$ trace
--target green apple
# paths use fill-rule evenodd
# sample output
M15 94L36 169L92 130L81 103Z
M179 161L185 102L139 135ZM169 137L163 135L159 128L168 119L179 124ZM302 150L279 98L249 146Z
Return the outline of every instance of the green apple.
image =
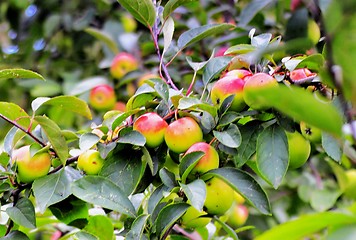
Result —
M200 211L192 206L190 206L181 218L181 223L183 227L188 228L194 228L205 227L211 220L211 218L209 217L205 217L203 216L207 214L204 210Z
M141 133L146 139L146 146L152 148L158 147L164 140L164 138L165 132L168 126L167 122L160 116L157 113L153 112L149 112L142 115L136 119L133 125L133 129Z
M311 148L309 141L302 136L299 132L296 131L292 133L290 132L286 132L287 137L288 141L289 161L289 169L295 169L300 167L304 165L310 156Z
M345 196L350 199L356 200L356 196L355 192L356 186L356 169L350 169L346 171L345 170L346 180L347 180L345 186L344 192L344 196Z
M245 199L242 195L235 191L234 194L234 201L239 204L243 204L245 201Z
M193 118L189 117L184 117L170 123L167 128L165 134L164 138L167 145L170 150L176 153L180 153L184 152L191 146L195 143L203 141L203 133L199 125Z
M99 151L92 149L90 149L86 151L79 155L78 159L77 164L78 169L84 171L86 174L91 175L95 175L99 173L104 164L104 160L100 155Z
M306 139L315 144L317 144L321 142L321 137L322 133L320 129L316 127L310 125L304 122L300 122L300 129L302 134Z
M51 155L47 152L38 152L31 157L30 148L29 144L13 151L12 158L13 162L16 162L17 168L17 175L19 182L25 183L29 183L40 177L47 175L51 166Z
M307 34L308 37L312 42L315 46L319 41L321 36L320 29L317 23L312 19L308 19L308 23Z
M206 210L209 214L218 215L223 215L231 206L234 200L234 191L225 181L220 179L217 177L213 177L206 182L206 199L204 203Z
M234 95L234 97L230 107L230 110L236 111L238 112L244 109L245 105L246 106L245 102L243 98L243 90L245 82L243 79L233 76L225 76L214 83L210 93L212 104L220 106L223 101L228 97L232 95Z
M103 84L105 85L100 85L95 87L90 91L89 100L89 104L95 109L99 111L104 111L111 110L115 107L116 101L116 95L114 89L109 85Z
M278 83L277 80L270 75L266 73L256 73L248 79L247 80L244 86L243 97L247 105L256 110L265 110L269 108L271 106L266 105L266 104L263 97L263 93L271 89L278 87Z
M131 54L126 52L121 52L116 55L113 60L110 67L110 71L111 75L115 78L120 79L128 73L132 71L137 70L139 66L139 64L135 57Z
M228 217L226 222L228 225L234 229L236 229L243 225L246 221L248 217L249 213L247 207L244 205L236 203L234 203L231 207L226 213Z
M133 18L131 14L125 13L120 18L121 22L125 32L133 32L135 31L137 27L137 23L135 19Z
M186 154L199 151L204 152L204 155L198 162L191 171L190 174L193 175L201 175L206 172L210 170L215 169L219 167L219 156L217 152L214 147L213 147L207 143L203 142L199 142L194 144L187 150L185 154Z

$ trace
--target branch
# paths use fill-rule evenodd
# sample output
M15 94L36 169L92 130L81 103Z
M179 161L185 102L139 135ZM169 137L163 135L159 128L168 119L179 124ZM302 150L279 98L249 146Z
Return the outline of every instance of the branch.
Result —
M43 147L44 147L47 145L31 133L29 129L26 129L21 126L14 121L11 120L5 116L1 114L0 113L0 117L17 128L24 132L28 135Z

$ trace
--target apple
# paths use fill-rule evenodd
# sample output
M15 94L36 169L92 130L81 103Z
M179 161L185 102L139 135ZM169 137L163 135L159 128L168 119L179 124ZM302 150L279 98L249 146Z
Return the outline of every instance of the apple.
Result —
M120 79L128 73L132 71L137 70L139 66L138 62L135 57L131 54L126 52L121 52L116 55L113 60L111 64L110 71L111 75L115 78Z
M243 97L243 91L245 82L243 79L233 76L224 76L224 77L215 82L211 90L210 96L211 96L212 103L215 105L219 105L229 96L234 95L234 97L230 107L231 110L239 112L239 111L243 110L246 105L244 100Z
M244 69L236 69L226 72L224 76L233 76L244 80L245 81L253 75L252 72L249 71Z
M212 169L215 169L219 167L219 156L215 148L208 144L204 142L199 142L194 144L187 150L185 154L198 151L204 152L205 154L198 162L191 171L190 174L193 175L201 175L206 172Z
M320 29L317 23L312 19L308 19L308 23L307 34L308 37L312 42L315 46L319 41L321 36Z
M257 73L252 76L246 81L244 86L243 97L247 105L256 110L265 110L269 108L271 106L266 105L263 98L259 97L264 94L262 93L264 92L274 88L278 87L278 83L277 80L270 75L266 73Z
M122 15L121 15L120 19L124 30L126 32L133 32L135 31L137 27L137 23L135 19L133 18L131 14L126 13Z
M188 228L194 228L205 227L211 220L211 218L209 217L205 217L203 216L207 214L204 210L200 211L194 207L192 206L190 206L181 218L181 223L183 227Z
M302 136L299 132L296 131L292 133L290 132L286 132L287 137L288 141L289 161L289 169L295 169L300 167L303 166L310 156L311 148L309 141Z
M249 214L247 207L244 205L236 203L234 203L231 207L226 214L228 215L228 217L226 223L231 227L234 229L236 229L244 224L245 224Z
M306 139L315 144L317 144L321 142L321 136L322 134L320 129L316 127L310 125L302 121L301 123L300 121L300 129L302 134Z
M149 112L142 115L136 119L133 125L133 129L141 133L146 139L146 146L152 148L158 147L164 140L165 133L168 126L167 122L160 116L157 113L153 112Z
M115 103L113 110L117 110L123 112L127 111L126 110L126 103L121 101L119 101Z
M235 191L234 194L234 201L239 204L243 204L245 201L245 199L242 195Z
M311 76L315 76L316 74L311 72L308 68L299 68L301 69L296 69L291 71L289 77L290 75L290 80L293 82L303 79L304 79Z
M95 175L99 173L104 164L104 160L100 155L99 151L92 149L90 149L80 154L77 161L77 165L78 169L84 171L86 174L91 175Z
M31 146L27 145L15 150L14 150L12 154L12 158L13 162L16 162L17 168L17 175L19 182L25 183L29 183L40 177L47 175L51 166L51 155L47 152L38 152L31 157L30 148Z
M344 191L344 196L345 196L350 199L356 200L356 196L355 192L356 186L356 169L350 169L346 171L345 170L346 180L347 180L346 183Z
M234 191L225 181L218 178L218 177L214 177L206 181L206 199L204 203L206 210L209 214L219 215L223 215L231 206L234 200Z
M104 111L113 109L116 103L116 95L114 90L110 85L102 84L104 85L99 85L95 87L90 91L89 100L89 104L95 109L99 111Z
M226 49L227 50L230 48L227 46L223 46L219 48L218 49L215 53L214 56L215 57L225 56Z
M167 145L170 150L176 153L180 153L184 152L191 146L195 143L203 141L203 133L199 125L193 118L189 117L184 117L170 123L167 128L165 134L164 138Z

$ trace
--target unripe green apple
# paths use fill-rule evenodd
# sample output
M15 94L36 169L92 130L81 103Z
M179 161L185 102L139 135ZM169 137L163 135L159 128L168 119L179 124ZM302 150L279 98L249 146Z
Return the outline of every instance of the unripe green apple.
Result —
M51 155L47 152L39 152L31 157L30 152L30 146L27 145L13 151L12 158L15 163L16 161L17 169L17 174L19 182L25 183L29 183L40 177L47 175L51 166Z
M86 151L79 155L77 163L77 167L84 172L89 175L95 175L99 173L104 164L104 160L100 155L99 151L92 149L90 149Z
M194 228L205 227L211 220L211 218L209 217L202 217L207 214L205 211L200 211L195 208L192 206L190 206L185 213L181 218L181 222L184 227L187 228Z
M245 224L249 214L247 207L244 205L236 203L235 202L227 212L228 218L226 222L228 225L234 229L236 229L244 224Z
M306 122L300 122L300 129L302 134L306 139L315 144L317 144L321 142L321 136L322 134L320 129L318 128L305 123Z
M116 95L114 89L109 85L103 84L105 85L100 85L93 88L90 92L89 100L89 104L95 109L99 111L104 111L111 110L114 108L116 101Z
M164 140L165 133L168 126L167 122L160 116L157 113L153 112L149 112L144 114L137 118L133 125L133 129L141 133L146 139L146 146L152 148L158 147Z
M210 170L215 169L219 167L219 156L217 152L214 147L213 147L207 143L203 142L199 142L194 144L187 150L185 154L198 151L204 152L205 154L198 162L191 171L190 174L193 175L200 175Z
M269 108L271 106L266 105L266 104L263 97L260 96L266 91L278 87L278 83L277 80L270 75L265 73L256 73L248 79L247 80L245 84L243 93L243 97L247 105L256 110L265 110Z
M243 204L245 201L245 199L242 195L235 191L234 194L234 201L239 204Z
M292 133L288 132L286 132L286 133L288 141L289 161L289 169L295 169L300 167L303 166L310 156L311 148L309 141L302 136L299 132L296 131Z
M320 31L320 29L318 25L313 19L309 19L308 22L307 35L308 37L312 42L315 46L319 41L321 36Z
M135 19L133 18L131 14L125 13L120 18L122 25L126 33L127 32L133 32L135 31L137 27L137 23Z
M233 76L226 76L222 78L215 82L211 90L211 99L213 104L216 105L220 105L228 96L233 95L234 95L234 97L230 107L231 110L236 111L240 111L246 106L245 102L243 98L243 90L245 82L243 79Z
M136 59L132 54L124 52L121 52L116 55L111 63L110 72L113 77L119 79L121 78L128 73L132 71L137 70L139 65L137 60Z
M206 211L210 214L219 215L223 215L231 206L234 200L234 190L226 183L222 180L216 177L213 177L206 182L206 199L204 205L206 207Z
M189 117L183 117L169 124L166 130L165 137L165 141L167 145L170 150L176 153L181 153L186 151L189 147L195 143L203 141L203 133L199 125L193 118Z
M344 191L344 195L348 198L351 199L356 200L356 196L355 192L356 186L356 169L351 169L346 171L345 172L347 181L346 184Z

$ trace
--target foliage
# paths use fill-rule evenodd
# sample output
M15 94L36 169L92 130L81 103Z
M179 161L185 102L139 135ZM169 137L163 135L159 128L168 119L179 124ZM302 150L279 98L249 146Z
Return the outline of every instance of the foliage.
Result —
M350 9L356 8L354 1L315 1L307 6L301 1L256 1L141 0L63 1L12 1L0 2L0 162L0 236L4 239L223 239L299 239L303 238L348 239L355 233L356 211L354 188L356 181L354 169L356 162L355 85L354 77L356 18ZM155 148L148 147L143 133L133 129L135 119L147 112L155 112L168 124L187 116L198 123L203 133L203 139L218 151L220 162L218 168L195 174L190 173L200 160L209 158L209 154L202 151L177 153L168 148L164 140ZM276 79L276 87L257 89L255 99L263 102L267 109L255 110L246 105L240 112L230 110L234 95L229 96L217 104L211 103L210 92L213 84L228 73L240 69L248 70L252 75L262 72ZM212 215L204 205L207 193L205 182L214 177L223 180L242 200L233 200L248 207L248 222L234 230L227 222L229 211L221 215ZM48 174L29 183L18 181L14 150L24 145L30 145L31 156L43 151L51 153L52 165ZM311 142L311 153L306 164L297 169L289 169L289 156L286 132L301 132L301 121L311 126L304 134L312 134L316 128L322 132L320 141ZM117 106L109 111L98 110L89 104L90 90L102 84L114 86L117 103L124 104L124 108ZM111 62L120 51L131 54L139 63L139 69L127 72L122 78L116 79L110 73ZM105 163L98 174L89 175L77 168L78 156L90 149L98 150ZM205 227L187 228L181 219L191 205L211 221ZM318 29L308 29L311 21L317 22Z

